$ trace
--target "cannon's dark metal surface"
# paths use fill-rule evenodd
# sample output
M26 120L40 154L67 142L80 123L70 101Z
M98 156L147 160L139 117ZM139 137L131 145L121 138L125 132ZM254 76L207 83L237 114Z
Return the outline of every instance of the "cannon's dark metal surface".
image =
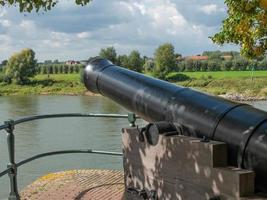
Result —
M246 169L250 169L256 171L256 188L260 191L267 192L267 112L255 108L249 105L230 101L216 96L212 96L195 90L178 86L164 81L149 77L127 69L113 65L110 61L99 58L90 61L87 67L85 68L84 79L86 87L91 91L95 93L99 93L111 99L150 122L165 121L171 122L176 126L182 128L182 134L201 138L205 137L211 139L225 142L228 146L229 165L238 166Z

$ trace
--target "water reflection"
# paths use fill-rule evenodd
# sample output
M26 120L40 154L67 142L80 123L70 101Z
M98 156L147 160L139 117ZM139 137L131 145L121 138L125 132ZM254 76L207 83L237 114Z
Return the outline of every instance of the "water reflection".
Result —
M7 103L7 108L9 117L14 118L19 116L36 115L38 112L38 108L40 97L36 96L19 96L13 97L15 96L11 96L9 97L2 97L0 98L5 98Z

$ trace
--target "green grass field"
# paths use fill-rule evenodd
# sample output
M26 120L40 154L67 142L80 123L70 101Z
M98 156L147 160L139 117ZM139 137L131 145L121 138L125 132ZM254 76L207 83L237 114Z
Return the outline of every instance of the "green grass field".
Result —
M55 74L45 75L41 74L43 75L37 75L33 78L36 80L52 79L56 81L64 81L68 82L75 81L80 81L80 74Z
M198 78L196 79L208 77L209 76L215 79L232 78L243 78L260 77L267 77L267 71L218 71L214 72L185 72L181 73L184 74L192 78Z
M267 98L267 71L256 71L252 72L248 71L233 71L223 72L185 72L182 73L190 77L190 80L175 83L186 87L190 87L198 89L206 92L218 95L225 94L241 94L246 97L252 97L256 99L261 98ZM52 74L50 75L38 75L31 79L32 83L28 85L21 85L23 86L12 84L8 85L4 83L0 83L0 95L37 95L41 94L46 95L82 95L86 92L86 88L84 86L80 81L80 74Z
M0 96L3 95L40 95L38 94L45 95L82 95L84 94L86 90L82 83L80 81L80 74L53 74L51 75L38 75L33 78L31 78L31 84L25 85L18 85L11 83L13 84L8 85L4 83L0 83Z
M189 80L181 82L177 82L177 84L182 86L195 88L212 94L219 95L232 94L236 94L241 95L246 98L259 99L267 97L267 71L256 71L252 72L248 71L221 71L217 72L186 72L182 73L192 78Z

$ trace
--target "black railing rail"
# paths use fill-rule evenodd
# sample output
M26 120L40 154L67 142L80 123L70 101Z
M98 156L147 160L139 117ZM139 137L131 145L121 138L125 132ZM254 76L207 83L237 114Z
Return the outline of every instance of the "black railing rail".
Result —
M3 125L0 125L0 131L4 129L7 133L7 142L9 158L9 162L6 170L0 172L0 178L3 176L8 174L10 183L10 191L8 199L11 200L19 200L20 198L18 190L17 181L17 168L25 164L37 159L44 157L55 155L63 154L84 153L97 154L117 156L122 156L122 153L118 152L102 151L90 149L77 149L57 151L48 152L35 155L31 157L18 162L15 161L15 139L14 130L16 125L36 120L53 118L76 117L102 118L125 118L129 120L130 126L135 127L135 122L138 117L134 113L130 113L126 115L120 114L98 114L90 113L86 114L76 113L64 113L62 114L56 114L38 115L25 117L15 120L11 120L5 121Z

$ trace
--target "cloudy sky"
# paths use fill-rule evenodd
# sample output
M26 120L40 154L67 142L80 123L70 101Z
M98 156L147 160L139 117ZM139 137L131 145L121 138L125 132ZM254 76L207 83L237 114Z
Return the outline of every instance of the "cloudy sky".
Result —
M17 8L0 8L0 61L9 57L13 52L18 51L23 48L29 47L34 50L39 61L50 59L68 60L69 59L85 59L97 55L100 49L109 46L114 46L119 54L126 54L135 49L139 50L143 55L152 56L155 49L158 45L167 42L173 43L177 52L186 55L200 54L203 50L232 50L237 48L229 45L222 47L213 44L208 37L218 31L222 21L226 15L226 8L222 1L214 0L96 0L84 7L76 6L73 0L60 0L58 5L50 12L38 14L35 13L31 14L19 13Z

